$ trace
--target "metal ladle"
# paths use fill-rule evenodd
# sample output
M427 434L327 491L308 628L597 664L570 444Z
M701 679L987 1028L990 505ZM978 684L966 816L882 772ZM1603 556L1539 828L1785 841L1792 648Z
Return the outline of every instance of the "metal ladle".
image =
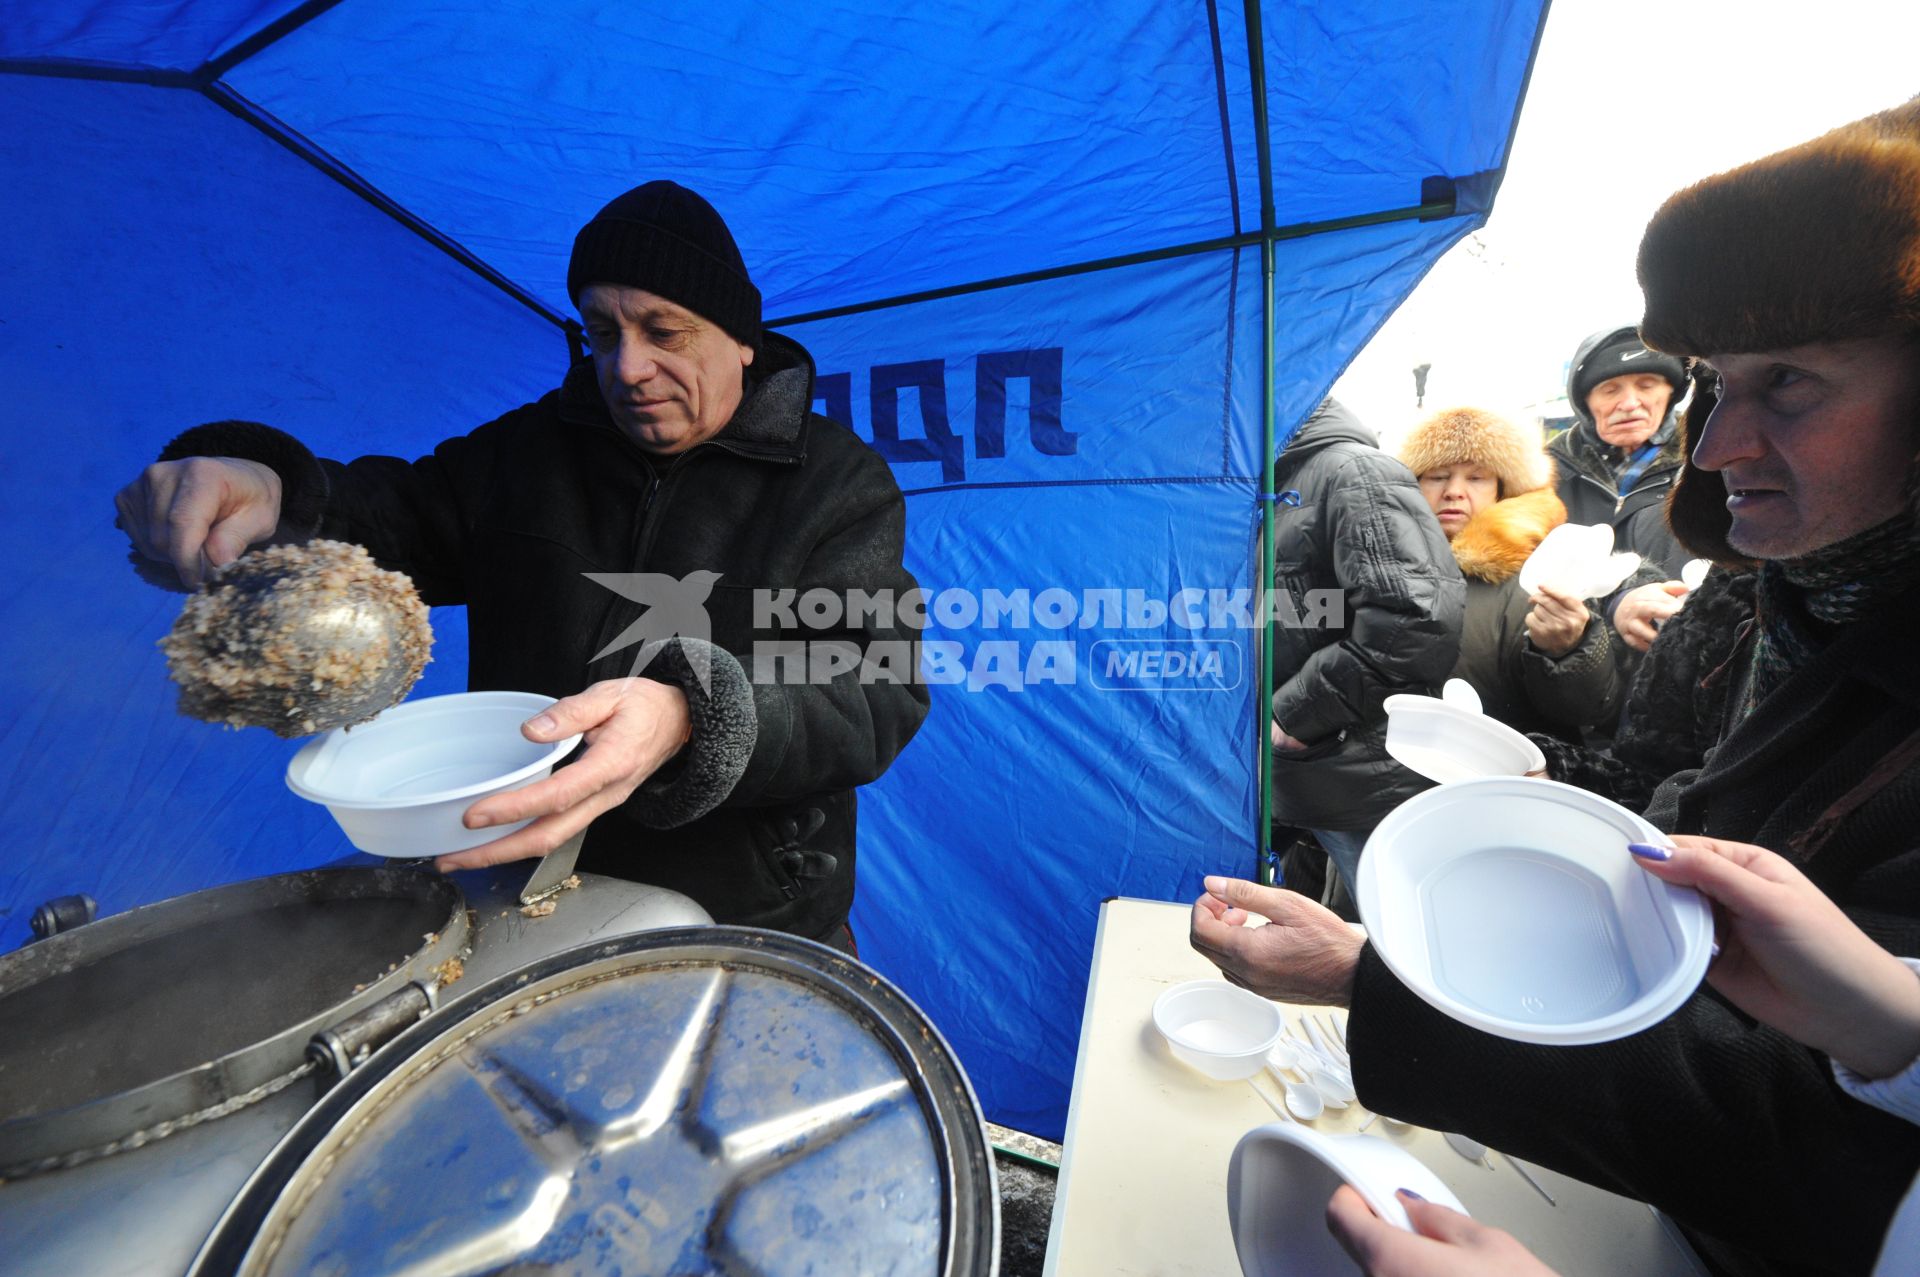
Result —
M172 675L181 688L181 711L189 716L238 727L263 726L284 737L302 736L362 722L401 700L419 677L432 644L426 609L406 576L380 569L363 547L318 540L302 546L277 546L253 551L219 571L185 606L163 645Z

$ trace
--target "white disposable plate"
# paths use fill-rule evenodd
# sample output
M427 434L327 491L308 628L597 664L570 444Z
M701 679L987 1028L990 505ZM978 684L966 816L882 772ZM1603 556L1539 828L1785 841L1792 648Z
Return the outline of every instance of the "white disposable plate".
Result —
M1367 1134L1329 1134L1286 1122L1257 1127L1242 1137L1231 1156L1227 1188L1230 1224L1242 1271L1249 1277L1312 1277L1353 1271L1349 1258L1327 1229L1323 1218L1328 1201L1341 1183L1351 1184L1383 1220L1407 1230L1411 1223L1395 1191L1406 1187L1425 1199L1467 1213L1457 1198L1423 1163L1398 1145Z
M1387 714L1386 752L1415 772L1442 783L1486 776L1521 775L1546 766L1542 750L1523 734L1491 717L1430 696L1400 694L1387 697L1383 704Z
M1698 987L1711 956L1713 926L1710 906L1695 890L1665 884L1639 867L1626 844L1665 842L1661 832L1623 807L1583 790L1540 778L1494 777L1442 785L1402 803L1372 832L1360 863L1355 897L1372 945L1392 972L1417 995L1456 1020L1502 1037L1541 1044L1570 1045L1614 1040L1648 1028L1676 1010Z
M303 747L290 762L285 779L297 795L326 806L355 847L375 855L421 857L469 849L508 835L528 821L469 831L462 821L466 809L483 797L521 788L541 780L581 741L579 734L549 745L530 742L520 732L522 722L556 702L550 697L532 693L489 691L425 698L396 705L365 724L326 732Z

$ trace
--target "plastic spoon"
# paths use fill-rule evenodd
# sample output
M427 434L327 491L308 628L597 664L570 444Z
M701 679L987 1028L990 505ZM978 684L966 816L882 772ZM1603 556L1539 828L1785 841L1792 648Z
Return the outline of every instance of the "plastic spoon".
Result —
M1285 1107L1277 1103L1266 1093L1257 1086L1252 1078L1247 1078L1248 1084L1257 1096L1278 1116L1283 1120L1288 1120L1291 1116Z
M1300 1076L1317 1092L1325 1107L1341 1109L1357 1098L1350 1078L1344 1075L1344 1070L1320 1056L1304 1043L1292 1039L1289 1034L1284 1036L1269 1053L1268 1062L1270 1068L1288 1070Z
M1441 698L1445 704L1476 714L1483 712L1481 699L1475 689L1467 681L1457 678L1449 678L1443 685Z
M1463 1157L1480 1164L1490 1169L1494 1169L1487 1157L1487 1146L1466 1136L1455 1133L1444 1133L1443 1138L1447 1144Z
M1335 1064L1345 1066L1350 1064L1350 1057L1330 1040L1330 1034L1322 1032L1317 1020L1310 1016L1303 1016L1302 1022L1315 1047L1319 1049L1325 1057Z
M1506 1159L1527 1183L1546 1200L1549 1205L1557 1208L1557 1202L1552 1195L1527 1169L1521 1162L1514 1158L1510 1154L1506 1154Z
M1285 1095L1287 1108L1293 1116L1304 1122L1309 1122L1319 1117L1326 1108L1326 1104L1320 1092L1311 1084L1292 1080L1284 1075L1270 1054L1267 1064L1267 1071L1281 1087Z
M1307 1071L1305 1075L1322 1097L1328 1108L1343 1109L1357 1100L1357 1093L1350 1083L1340 1074L1327 1069L1315 1068Z

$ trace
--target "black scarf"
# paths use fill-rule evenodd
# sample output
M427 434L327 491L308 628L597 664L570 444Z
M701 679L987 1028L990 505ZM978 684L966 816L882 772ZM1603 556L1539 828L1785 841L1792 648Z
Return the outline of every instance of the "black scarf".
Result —
M1831 642L1841 629L1888 599L1896 597L1920 581L1920 525L1909 510L1892 519L1799 558L1764 562L1760 570L1756 595L1757 638L1753 650L1751 673L1740 713L1742 720L1771 693Z

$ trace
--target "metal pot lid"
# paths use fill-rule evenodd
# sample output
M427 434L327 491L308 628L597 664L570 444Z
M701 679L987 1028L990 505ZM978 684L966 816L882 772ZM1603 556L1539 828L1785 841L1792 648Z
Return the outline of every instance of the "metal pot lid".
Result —
M900 992L870 970L823 946L774 932L707 926L652 932L560 953L474 991L401 1035L328 1095L280 1144L227 1212L196 1263L195 1273L434 1274L438 1277L519 1271L651 1274L991 1274L997 1266L997 1194L978 1109L963 1072L938 1032Z
M386 867L330 869L279 875L198 892L105 918L0 956L0 1053L0 1177L15 1178L130 1148L263 1098L304 1075L307 1042L317 1032L413 983L435 984L437 968L464 949L469 924L460 890L442 876Z

